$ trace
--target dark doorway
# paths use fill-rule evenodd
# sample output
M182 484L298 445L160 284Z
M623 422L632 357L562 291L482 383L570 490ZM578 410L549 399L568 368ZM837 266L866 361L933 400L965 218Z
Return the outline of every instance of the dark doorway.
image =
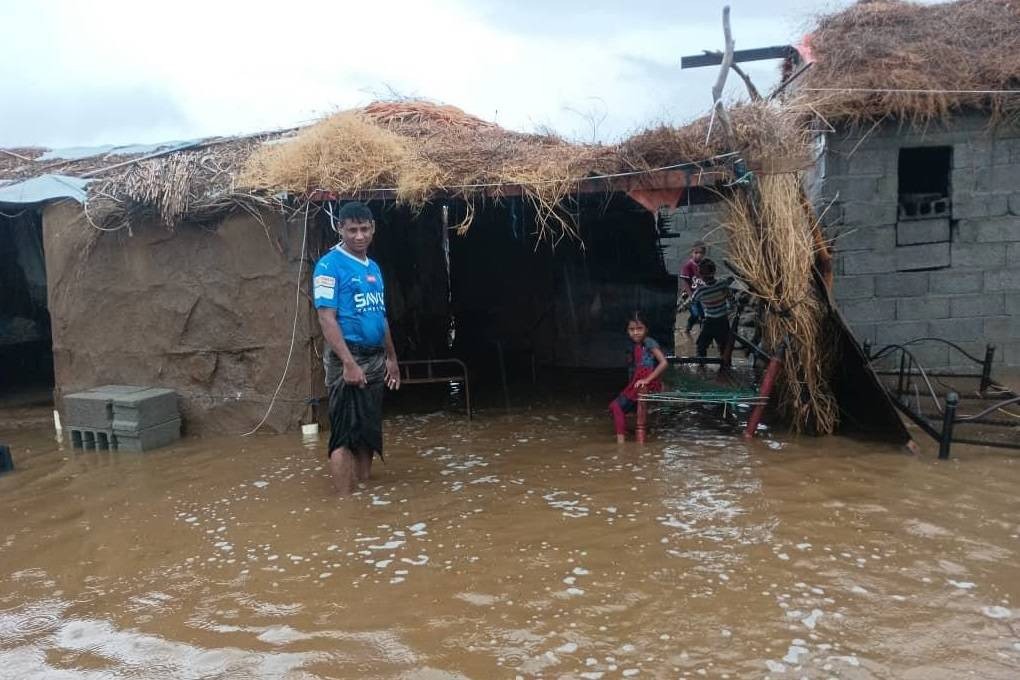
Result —
M43 245L41 212L35 209L11 210L0 207L0 407L27 406L51 403L54 384L51 326L47 302L47 286Z

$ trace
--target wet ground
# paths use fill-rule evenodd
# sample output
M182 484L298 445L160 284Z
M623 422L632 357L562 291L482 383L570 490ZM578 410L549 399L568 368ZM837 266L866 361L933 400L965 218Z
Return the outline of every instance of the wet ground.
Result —
M607 415L575 405L542 411L483 410L470 426L457 414L397 415L387 420L387 460L366 490L345 501L331 495L320 441L302 442L299 435L194 440L146 454L70 451L39 426L0 432L15 452L18 470L0 477L0 678L677 678L1017 678L1020 669L1020 457L962 450L948 463L850 440L773 438L748 444L697 409L659 421L648 446L615 445Z

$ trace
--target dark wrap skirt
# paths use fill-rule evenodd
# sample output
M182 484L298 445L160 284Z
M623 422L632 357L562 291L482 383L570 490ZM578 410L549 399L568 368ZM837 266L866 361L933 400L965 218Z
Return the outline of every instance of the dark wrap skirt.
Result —
M327 352L327 384L329 388L329 413L331 428L327 456L340 447L353 451L365 450L378 453L381 458L383 451L382 424L382 406L385 376L385 352L383 348L369 347L349 343L348 346L355 360L365 374L367 385L349 385L344 382L341 368L337 371L339 362L331 351Z

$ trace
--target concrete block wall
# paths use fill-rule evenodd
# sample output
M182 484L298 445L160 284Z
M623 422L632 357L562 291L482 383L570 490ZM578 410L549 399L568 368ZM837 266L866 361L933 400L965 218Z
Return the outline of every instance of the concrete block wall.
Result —
M659 217L666 236L660 241L668 272L676 276L682 263L688 259L691 248L696 241L705 241L709 247L709 256L718 261L722 259L725 246L725 235L720 227L723 209L723 203L717 202L678 207L672 214Z
M836 274L835 297L859 340L878 346L931 335L958 343L973 354L982 357L986 343L997 345L997 361L1020 366L1020 127L991 128L985 115L968 114L921 131L889 123L874 130L840 131L828 135L819 191L814 196L827 236L834 241ZM952 146L951 213L948 218L897 222L899 148L920 146ZM920 360L933 367L959 364L945 348L927 349Z

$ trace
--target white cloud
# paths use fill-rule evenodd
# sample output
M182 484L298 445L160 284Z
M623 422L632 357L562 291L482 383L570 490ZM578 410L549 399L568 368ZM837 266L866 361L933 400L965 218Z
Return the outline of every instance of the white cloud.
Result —
M0 43L0 82L5 83L0 116L0 145L120 143L254 131L302 123L334 109L366 103L389 90L448 102L512 128L529 130L543 124L573 137L590 138L594 119L600 139L612 139L651 121L681 122L707 110L714 69L679 71L679 56L720 44L719 4L686 2L612 3L500 3L441 0L430 2L382 0L372 3L295 1L231 2L184 0L173 2L44 0L38 3L4 3L0 9L6 37ZM784 43L795 37L800 15L764 10L752 0L734 0L734 27L740 47ZM763 88L772 83L778 68L774 61L747 66ZM789 0L778 4L792 12L820 4L808 0ZM729 92L740 94L740 83L735 81Z

